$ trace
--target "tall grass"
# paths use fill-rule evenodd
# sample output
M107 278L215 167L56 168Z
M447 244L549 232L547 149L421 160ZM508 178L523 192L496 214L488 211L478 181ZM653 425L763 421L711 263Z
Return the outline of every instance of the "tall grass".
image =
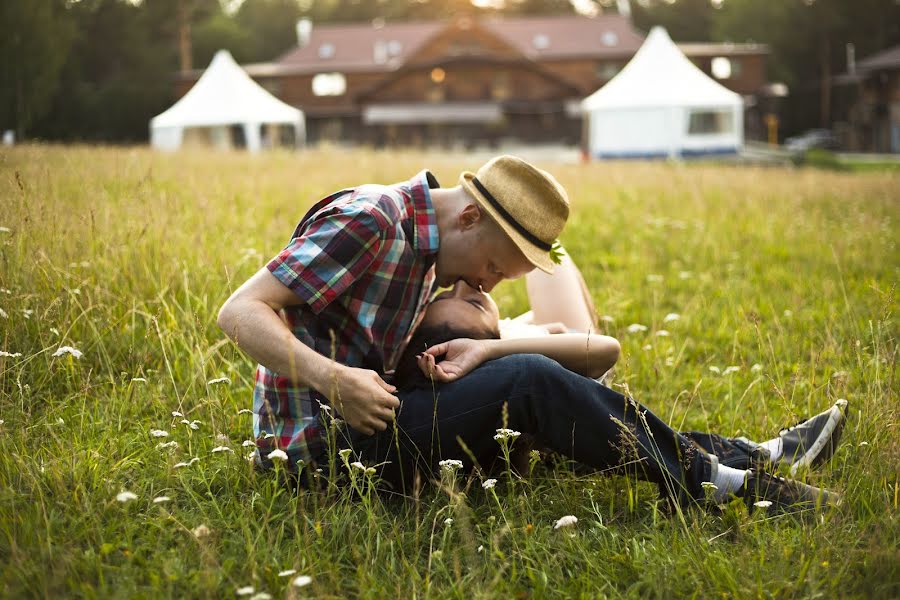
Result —
M900 176L665 163L547 165L569 189L574 213L562 240L580 265L609 332L622 340L624 353L612 380L680 429L704 429L761 439L844 396L851 404L843 444L830 464L806 477L846 495L843 509L805 518L770 516L732 503L719 513L688 512L678 519L662 514L654 487L627 478L577 474L561 461L539 465L528 479L504 478L490 491L459 473L405 501L375 495L361 471L358 492L290 493L270 474L253 474L240 442L251 436L250 397L254 365L218 332L214 316L227 295L282 247L309 204L326 193L355 183L399 181L428 166L445 185L454 185L459 171L478 167L464 156L323 149L299 154L155 154L143 149L25 146L0 153L0 228L0 303L0 549L0 596L230 597L242 586L285 597L897 597L900 593L900 413L898 409L896 297ZM494 293L505 315L527 308L523 282L510 282ZM553 530L555 520L570 513L580 519L575 527ZM52 356L62 346L73 346L84 356ZM313 577L306 587L290 585L296 574ZM137 500L117 502L121 491L134 492ZM628 333L633 323L647 325L645 332Z

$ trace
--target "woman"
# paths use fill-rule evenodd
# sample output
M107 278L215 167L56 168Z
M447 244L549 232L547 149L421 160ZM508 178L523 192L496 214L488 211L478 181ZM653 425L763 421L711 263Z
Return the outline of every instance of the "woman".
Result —
M840 434L846 401L762 444L707 434L686 435L674 431L648 409L596 381L614 364L620 351L617 340L594 333L589 301L573 265L563 267L555 277L566 277L581 290L543 294L554 289L552 278L545 286L531 278L529 286L535 325L543 330L530 337L503 337L496 303L489 295L460 281L434 298L393 374L400 401L393 427L370 437L348 429L337 443L355 452L357 460L375 465L381 479L395 488L409 490L420 471L431 472L450 463L489 469L500 454L500 442L509 435L530 434L537 443L591 468L604 471L629 470L642 479L656 483L662 496L671 502L699 501L712 489L717 502L735 495L750 503L763 499L785 512L839 502L839 497L831 492L774 476L758 466L767 460L792 464L817 464L830 456ZM576 300L556 311L559 297Z

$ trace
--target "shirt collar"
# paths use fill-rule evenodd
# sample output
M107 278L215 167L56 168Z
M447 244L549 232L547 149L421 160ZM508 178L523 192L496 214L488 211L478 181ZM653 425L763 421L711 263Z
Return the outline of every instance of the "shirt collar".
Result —
M411 179L408 184L412 200L413 214L416 229L415 248L420 254L427 255L437 253L439 245L439 238L436 217L431 197L430 190L440 187L438 181L430 171L423 170Z

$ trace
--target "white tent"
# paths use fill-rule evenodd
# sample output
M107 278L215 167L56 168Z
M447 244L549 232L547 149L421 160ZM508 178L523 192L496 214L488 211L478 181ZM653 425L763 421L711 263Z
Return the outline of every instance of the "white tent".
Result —
M187 129L206 128L214 145L229 145L229 127L234 126L243 126L246 148L252 152L258 151L262 144L260 129L263 125L277 124L294 126L296 144L302 144L305 140L305 123L303 112L276 98L249 77L227 50L219 50L206 70L193 87L170 108L150 121L151 144L155 149L174 150L180 147Z
M586 131L588 148L591 156L602 158L673 157L737 152L743 144L743 99L709 77L687 59L661 27L654 27L635 56L616 76L596 92L582 101L582 110L587 121Z

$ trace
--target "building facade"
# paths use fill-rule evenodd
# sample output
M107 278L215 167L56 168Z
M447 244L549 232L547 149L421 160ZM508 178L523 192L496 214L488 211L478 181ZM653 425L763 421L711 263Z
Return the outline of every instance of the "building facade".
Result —
M274 95L305 112L309 142L327 140L382 145L491 145L510 139L524 142L579 144L581 137L580 101L614 77L642 45L645 36L633 28L629 20L616 14L591 18L577 16L475 19L468 17L442 22L372 23L317 26L303 20L298 25L298 46L271 63L243 65L249 74ZM679 46L692 61L727 87L743 95L748 108L748 137L756 137L753 107L766 82L765 72L768 50L764 45L688 44ZM187 91L201 73L184 73L176 83L179 96Z

